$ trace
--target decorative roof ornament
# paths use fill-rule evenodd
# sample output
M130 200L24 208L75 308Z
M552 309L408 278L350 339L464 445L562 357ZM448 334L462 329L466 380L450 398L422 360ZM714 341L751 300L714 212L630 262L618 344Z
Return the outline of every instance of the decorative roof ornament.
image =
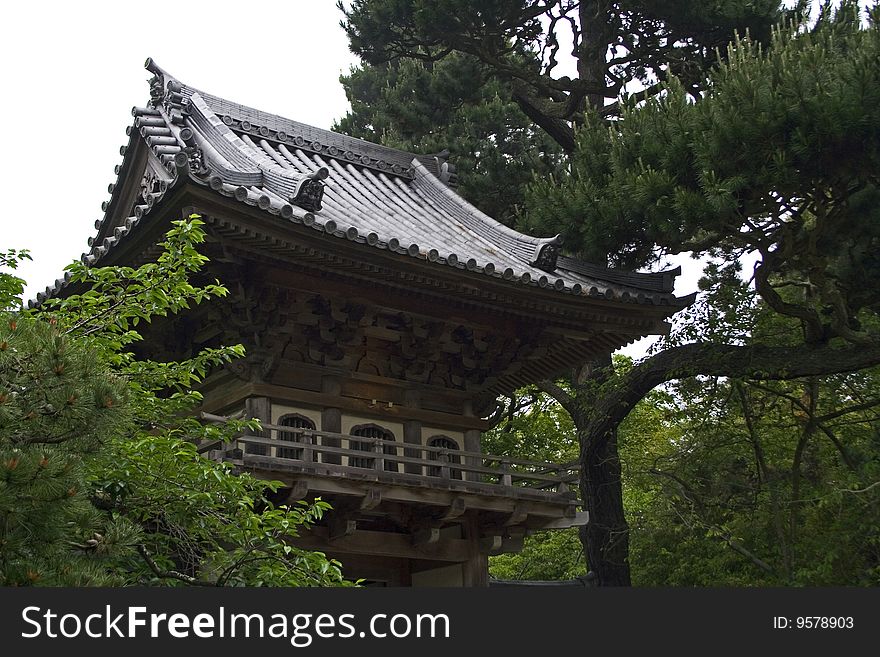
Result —
M174 156L174 164L179 169L186 169L190 175L201 181L207 181L212 173L204 155L203 151L196 143L193 130L188 127L184 127L178 133L178 138L184 143L185 147Z
M288 198L289 202L311 212L316 212L322 209L321 201L323 197L325 185L322 181L328 177L330 171L325 167L320 167L318 170L299 180L295 193Z
M149 104L156 109L164 109L172 124L182 126L185 122L185 117L189 115L190 109L190 100L183 93L183 85L175 79L171 78L148 57L144 66L155 75L150 81L150 89L151 99Z
M548 272L554 271L557 267L557 263L561 246L563 242L562 236L557 234L556 236L541 241L536 245L534 255L529 264Z
M450 150L444 149L433 156L436 167L436 174L439 180L450 187L456 187L458 180L455 165L449 162Z

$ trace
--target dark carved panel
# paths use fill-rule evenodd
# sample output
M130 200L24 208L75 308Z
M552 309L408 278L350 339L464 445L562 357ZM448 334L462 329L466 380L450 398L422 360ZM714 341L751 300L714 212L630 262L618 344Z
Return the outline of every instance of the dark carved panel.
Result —
M490 386L503 376L515 371L543 348L538 339L540 327L522 327L514 334L442 319L383 309L339 297L275 287L234 268L219 274L221 280L239 282L226 298L216 300L199 319L191 346L216 346L220 344L243 344L248 355L225 366L241 380L271 383L280 362L293 362L456 390L476 391Z

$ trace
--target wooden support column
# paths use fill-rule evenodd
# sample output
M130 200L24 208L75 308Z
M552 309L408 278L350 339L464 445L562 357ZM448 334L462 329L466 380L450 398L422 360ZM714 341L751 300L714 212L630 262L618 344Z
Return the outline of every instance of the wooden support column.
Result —
M322 409L321 418L321 430L329 432L342 433L342 412L340 407L326 407ZM341 384L338 377L330 376L324 376L322 379L322 393L341 397ZM323 445L331 447L342 447L341 439L322 436L320 439ZM321 456L323 463L341 464L341 456L337 454L322 454Z
M259 419L264 424L271 424L271 403L269 397L250 397L245 400L245 405L246 417ZM247 444L245 452L250 454L269 455L269 448L265 445ZM246 431L247 435L259 436L266 438L270 437L270 431L266 430L260 432L256 432Z
M403 442L422 446L422 422L418 420L406 420L403 424ZM420 408L420 393L416 390L407 390L405 393L405 403L406 407L416 409ZM408 463L404 465L404 471L408 474L414 474L422 476L426 474L421 465ZM412 449L404 449L404 456L411 458L420 458L424 457L424 453L420 450Z
M417 420L408 420L403 423L403 439L405 443L422 445L422 423ZM422 465L406 463L404 469L407 474L412 474L424 476L423 467ZM404 449L404 456L412 458L424 458L424 453L419 449Z
M468 549L468 559L462 563L463 581L464 586L477 588L488 587L488 556L480 550L481 535L478 514L474 513L468 516L462 526L463 535L467 543Z
M464 431L464 443L463 450L482 453L481 442L481 431L474 429ZM468 481L481 481L482 477L479 473L471 472L463 472L464 478ZM463 406L463 415L467 417L473 417L474 415L471 401L466 401ZM482 466L481 460L477 457L465 457L466 464L473 466Z
M463 449L466 451L478 452L482 452L481 447L481 432L478 430L468 430L464 432L464 445ZM481 481L482 477L480 473L472 472L463 472L467 481ZM481 460L477 457L465 457L468 465L475 466L482 466Z

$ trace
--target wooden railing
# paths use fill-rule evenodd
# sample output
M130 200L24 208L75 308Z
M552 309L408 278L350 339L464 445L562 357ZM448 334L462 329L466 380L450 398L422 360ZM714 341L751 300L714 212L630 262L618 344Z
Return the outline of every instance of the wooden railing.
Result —
M270 436L237 435L233 442L223 445L226 452L237 449L244 460L250 455L269 459L280 464L300 464L303 470L320 469L357 474L373 473L387 477L396 473L429 479L438 483L460 481L511 488L529 489L567 495L579 476L577 462L560 464L382 439L262 423L263 433ZM225 417L202 413L202 419L210 421L225 421ZM219 442L200 446L201 452L219 448ZM311 466L327 466L319 469Z

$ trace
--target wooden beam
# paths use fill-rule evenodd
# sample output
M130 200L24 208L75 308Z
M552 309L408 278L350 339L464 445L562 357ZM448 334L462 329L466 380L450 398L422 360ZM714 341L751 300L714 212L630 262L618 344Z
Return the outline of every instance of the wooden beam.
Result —
M505 489L495 485L483 484L477 485L450 479L449 486L439 486L439 478L421 478L400 473L380 473L378 482L372 471L335 465L305 464L311 468L323 468L323 471L305 472L302 463L291 459L278 459L248 455L244 460L239 452L239 460L235 461L241 468L256 475L285 482L302 479L308 479L310 491L323 496L339 495L364 498L366 488L373 487L382 489L382 500L414 506L432 506L439 512L452 506L456 497L466 498L468 509L513 514L516 502L527 502L529 506L529 526L539 527L543 521L563 519L566 507L559 503L555 495L525 488L513 488ZM360 480L356 477L360 470Z
M411 535L397 533L366 530L360 530L350 535L341 537L330 544L327 527L314 527L299 536L291 539L292 543L304 549L325 551L333 556L337 555L354 554L412 559L424 559L456 563L466 562L470 555L470 542L464 539L440 538L437 542L413 546Z
M447 510L441 517L439 520L442 522L446 522L454 520L462 515L467 509L467 503L464 497L455 497L452 501Z
M479 552L482 554L491 554L496 552L501 548L502 542L502 535L495 535L485 536L479 539Z
M503 537L498 553L518 553L522 551L524 543L524 536L520 535Z
M368 488L364 496L361 500L359 507L361 511L368 511L377 507L382 502L382 493L380 489L376 488Z
M412 535L412 544L415 546L434 544L438 542L440 538L440 529L432 527L430 528L426 528L415 531Z
M534 528L541 529L562 529L577 526L582 526L587 524L589 520L589 512L585 511L580 511L575 513L574 517L567 517L542 521L534 525Z
M357 530L357 523L355 519L347 518L337 518L328 521L328 539L332 542L344 537L352 535Z
M477 429L488 430L489 424L480 418L463 416L450 413L405 407L399 405L374 407L370 404L372 400L333 395L273 384L251 384L250 390L255 394L267 396L282 402L321 407L334 407L354 414L379 415L400 422L407 420L418 420L429 426L441 426L459 430ZM215 403L211 400L203 404L205 408L214 407ZM224 397L223 403L231 403Z
M521 503L517 503L515 506L513 511L504 522L504 526L508 527L521 524L528 516L528 507Z
M291 485L287 500L289 502L294 502L305 499L309 491L309 486L307 480L297 480Z

